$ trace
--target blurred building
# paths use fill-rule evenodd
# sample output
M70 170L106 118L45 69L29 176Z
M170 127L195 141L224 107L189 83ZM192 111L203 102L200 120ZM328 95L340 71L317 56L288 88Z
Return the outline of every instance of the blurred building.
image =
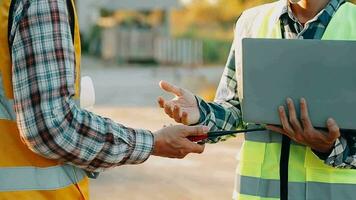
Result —
M203 49L201 41L189 39L178 38L173 38L170 33L170 28L171 24L170 19L172 9L179 9L181 4L179 0L82 0L77 1L78 6L79 20L82 32L82 36L94 44L94 49L101 54L102 59L116 61L124 63L133 62L155 62L161 64L186 65L198 65L202 64L203 57L202 53ZM118 18L116 14L125 11L134 11L141 13L141 17L145 18L145 14L158 11L162 14L159 21L156 25L145 24L145 20L135 19L127 21ZM92 27L98 25L100 34L99 42L95 42L91 37ZM108 11L113 11L114 15L102 17L100 12L103 10Z
M169 27L169 20L170 11L175 8L179 8L180 4L179 0L77 0L77 6L79 18L79 23L81 27L82 33L84 35L88 34L88 32L92 26L96 24L96 23L100 17L100 9L115 10L130 10L143 11L158 10L162 10L166 13L167 23L167 27Z

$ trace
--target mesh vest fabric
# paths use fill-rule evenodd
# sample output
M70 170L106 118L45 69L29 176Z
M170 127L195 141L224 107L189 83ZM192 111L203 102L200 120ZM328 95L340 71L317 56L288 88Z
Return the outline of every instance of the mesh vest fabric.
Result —
M304 146L293 143L290 150L288 194L290 200L311 199L353 199L355 194L354 189L356 185L356 170L348 169L337 169L326 165L317 156L312 153L311 149ZM267 130L263 133L248 133L240 154L241 158L238 177L239 179L239 186L237 198L243 200L279 199L280 192L279 171L279 166L281 146L281 135ZM278 7L281 4L277 3L268 4L248 11L254 16L253 22L248 26L250 35L243 37L258 38L281 38L281 29L278 14ZM322 39L325 40L356 40L356 6L350 3L344 3L339 9L330 22Z

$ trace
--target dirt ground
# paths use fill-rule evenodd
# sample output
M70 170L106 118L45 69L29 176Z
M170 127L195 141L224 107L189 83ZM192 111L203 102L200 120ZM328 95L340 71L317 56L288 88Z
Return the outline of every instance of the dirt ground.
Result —
M239 137L226 142L207 146L205 152L201 155L190 155L183 160L166 159L152 156L143 164L135 166L122 166L102 173L98 179L91 181L91 199L96 200L143 200L214 200L231 199L234 183L235 170L237 165L236 156L243 138ZM214 82L218 81L223 69L219 67L193 70L185 68L175 68L163 67L155 68L126 66L128 67L120 67L90 58L83 58L83 75L90 75L94 81L96 92L97 102L93 112L109 117L118 122L134 128L140 128L152 130L157 130L165 124L173 123L155 104L156 97L163 94L158 87L158 81L164 79L188 88L194 91L198 91L201 84L207 81Z

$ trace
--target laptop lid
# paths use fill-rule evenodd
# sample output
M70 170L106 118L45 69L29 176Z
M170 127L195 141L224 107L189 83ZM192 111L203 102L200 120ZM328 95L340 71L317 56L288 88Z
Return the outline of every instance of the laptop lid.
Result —
M244 121L252 123L272 124L281 125L278 114L278 106L285 105L286 97L290 97L294 100L298 113L300 98L304 97L307 101L309 109L309 115L314 127L326 127L326 120L330 117L334 118L338 124L342 129L356 129L356 41L334 41L312 40L293 40L271 39L244 39L242 42L242 61L243 65L240 73L243 77L239 81L242 86L242 90L240 96Z

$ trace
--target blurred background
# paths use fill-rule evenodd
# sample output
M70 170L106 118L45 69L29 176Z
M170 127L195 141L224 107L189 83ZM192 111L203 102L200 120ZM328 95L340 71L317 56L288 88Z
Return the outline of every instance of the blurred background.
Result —
M77 6L81 30L83 50L83 58L82 69L83 76L89 75L93 79L96 91L96 104L93 111L130 127L148 129L154 131L159 129L165 125L174 123L158 107L156 102L157 96L171 97L160 90L158 84L159 80L166 80L192 91L208 101L212 101L232 42L234 25L243 10L261 4L271 2L271 0L99 0L78 0ZM142 165L120 167L101 174L99 178L91 182L91 195L93 200L110 200L115 199L136 200L200 200L231 199L234 183L235 169L239 162L235 159L244 137L239 136L226 142L212 145L207 145L205 153L201 155L191 155L183 160L174 160L152 157Z

